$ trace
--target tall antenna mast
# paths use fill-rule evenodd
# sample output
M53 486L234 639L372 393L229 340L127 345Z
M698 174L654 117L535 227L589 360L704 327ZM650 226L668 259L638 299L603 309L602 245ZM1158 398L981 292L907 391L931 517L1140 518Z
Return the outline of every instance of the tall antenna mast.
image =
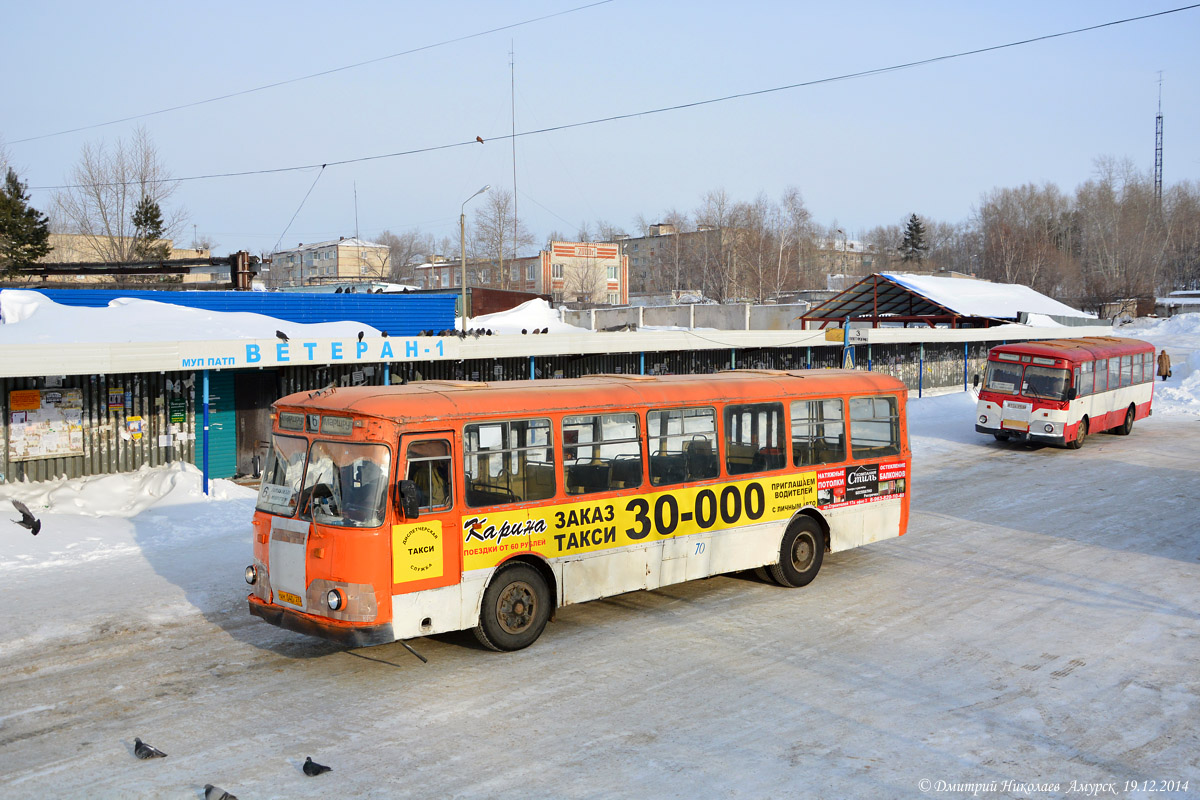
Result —
M1162 71L1159 72L1158 112L1156 118L1156 135L1155 158L1154 186L1156 205L1160 215L1162 210L1162 180L1163 158L1163 134L1162 93Z
M515 57L513 47L513 40L510 40L510 110L512 121L512 136L511 140L512 148L513 183L513 240L514 252L513 256L514 262L517 257L518 237L517 194L517 179L515 145Z
M355 224L355 238L359 240L359 227L358 218L357 199L356 180L353 184L354 198Z

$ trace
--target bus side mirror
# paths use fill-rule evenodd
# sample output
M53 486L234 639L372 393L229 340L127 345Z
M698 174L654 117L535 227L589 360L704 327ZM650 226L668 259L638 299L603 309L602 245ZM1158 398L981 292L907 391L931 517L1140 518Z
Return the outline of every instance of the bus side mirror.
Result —
M410 520L416 520L419 516L419 509L420 503L418 490L415 482L411 480L401 480L399 483L399 498L400 504L404 517Z
M1077 398L1078 394L1076 387L1070 387L1067 392L1067 400L1072 401Z
M979 385L980 381L980 376L977 372L973 377L972 386L977 389Z

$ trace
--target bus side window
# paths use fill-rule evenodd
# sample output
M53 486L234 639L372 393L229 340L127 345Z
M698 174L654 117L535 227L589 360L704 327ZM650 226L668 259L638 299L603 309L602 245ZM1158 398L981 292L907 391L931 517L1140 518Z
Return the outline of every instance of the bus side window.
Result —
M899 434L899 424L895 397L855 397L850 400L851 449L853 458L858 459L874 458L898 455L900 451Z
M840 399L821 400L793 401L790 409L793 453L792 462L796 467L845 461L845 447L843 403Z
M554 476L555 464L550 419L529 419L470 424L463 429L465 492L468 507L477 507L547 499L556 493Z
M1088 361L1080 364L1075 371L1075 375L1076 397L1085 397L1093 393L1093 382L1094 378L1093 367L1093 362Z
M762 403L758 404L736 405L727 406L724 412L725 434L725 456L727 473L731 475L751 473L782 468L785 464L782 417L783 412L781 403Z
M647 413L647 439L650 453L649 460L650 484L654 486L673 484L714 477L719 474L718 459L715 446L716 437L715 410L709 407L656 410Z
M1093 393L1100 393L1106 391L1108 387L1108 359L1098 359L1094 362L1095 366L1094 374L1095 378L1095 383Z
M448 441L440 439L413 442L409 445L407 453L408 479L415 482L418 490L419 504L422 511L433 511L449 509L452 505L451 460L450 446Z
M641 486L643 479L643 469L638 415L633 413L603 415L569 416L563 418L563 459L566 490L568 494L580 494Z
M1120 385L1123 387L1129 386L1133 384L1133 373L1132 356L1121 356L1121 380Z

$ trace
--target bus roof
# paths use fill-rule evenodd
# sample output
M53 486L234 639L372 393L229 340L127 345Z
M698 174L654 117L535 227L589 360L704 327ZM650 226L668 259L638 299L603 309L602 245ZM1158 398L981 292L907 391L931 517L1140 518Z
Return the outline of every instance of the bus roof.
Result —
M434 380L389 386L338 387L328 391L295 393L279 399L274 406L316 411L348 411L367 416L398 421L448 418L529 415L556 410L587 409L622 409L642 405L691 405L720 400L764 401L781 397L907 392L905 384L885 374L852 370L735 370L713 374L662 376L622 375L599 375L570 379L473 382Z
M998 353L1002 352L1061 359L1077 362L1147 351L1154 352L1154 346L1143 340L1119 337L1079 337L1081 338L1017 342L994 346L989 353Z

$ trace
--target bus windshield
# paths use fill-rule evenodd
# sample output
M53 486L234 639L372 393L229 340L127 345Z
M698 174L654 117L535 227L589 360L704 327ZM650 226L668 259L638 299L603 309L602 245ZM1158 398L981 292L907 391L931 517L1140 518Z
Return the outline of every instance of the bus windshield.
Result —
M256 506L259 511L292 517L296 509L296 500L304 473L304 463L308 442L303 437L273 435L267 458Z
M995 392L1014 395L1018 393L1021 385L1022 368L1020 364L996 362L989 362L987 371L986 388Z
M348 442L316 441L312 446L300 496L301 516L319 523L348 527L378 527L384 520L387 480L390 467L390 452L386 446Z
M1061 401L1066 399L1067 389L1070 383L1069 374L1066 370L1032 365L1025 368L1025 381L1023 392L1026 396Z

